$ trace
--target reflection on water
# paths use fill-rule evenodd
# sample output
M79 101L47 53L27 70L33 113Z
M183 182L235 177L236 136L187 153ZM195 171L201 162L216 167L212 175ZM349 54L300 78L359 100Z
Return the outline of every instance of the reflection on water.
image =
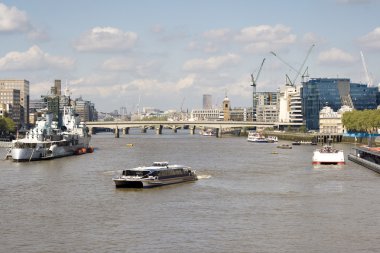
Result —
M380 203L377 195L380 190L379 175L349 161L343 166L312 166L311 161L313 146L295 146L289 150L276 148L276 144L248 143L245 138L214 138L191 135L186 131L179 131L176 135L166 129L163 135L158 136L151 132L144 134L138 132L116 139L110 134L93 135L92 143L96 148L94 153L41 162L19 163L0 161L0 211L2 235L0 239L1 252L149 252L374 252L380 252L378 242L380 215ZM165 161L187 165L196 170L199 181L149 189L116 189L111 178L125 169L150 164L154 161ZM338 144L336 148L344 148L346 155L350 150L350 145Z

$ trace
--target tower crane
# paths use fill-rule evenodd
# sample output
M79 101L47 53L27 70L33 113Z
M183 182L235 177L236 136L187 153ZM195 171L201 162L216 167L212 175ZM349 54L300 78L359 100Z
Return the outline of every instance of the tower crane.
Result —
M364 57L363 53L364 52L360 51L362 63L363 65L366 77L367 81L366 79L368 87L371 87L372 85L372 81L369 75L368 71Z
M316 44L312 44L307 53L302 63L302 64L298 70L296 69L288 63L286 62L275 53L276 52L271 51L270 53L276 57L282 62L289 67L294 71L296 72L296 74L292 82L291 80L291 85L295 85L296 80L297 80L300 75L303 68L312 50L315 45Z
M256 87L256 83L260 75L263 65L265 61L265 58L263 58L263 60L261 64L257 74L255 79L252 72L251 77L252 84L250 85L255 88Z

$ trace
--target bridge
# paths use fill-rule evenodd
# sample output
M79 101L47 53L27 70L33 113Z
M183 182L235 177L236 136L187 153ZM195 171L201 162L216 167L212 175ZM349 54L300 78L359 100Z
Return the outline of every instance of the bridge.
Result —
M289 123L267 122L259 122L237 121L99 121L95 122L86 122L86 125L89 129L92 134L96 134L96 128L104 128L113 129L116 138L119 138L121 130L125 134L129 134L129 130L132 128L140 128L144 134L148 129L153 128L156 130L156 134L162 134L163 128L168 128L172 129L176 133L178 129L185 128L189 129L190 134L194 134L196 128L200 129L204 129L211 128L216 129L216 137L222 137L223 130L232 129L238 130L255 129L274 128L278 128L287 126L292 125L290 126L298 127L302 125L302 123Z

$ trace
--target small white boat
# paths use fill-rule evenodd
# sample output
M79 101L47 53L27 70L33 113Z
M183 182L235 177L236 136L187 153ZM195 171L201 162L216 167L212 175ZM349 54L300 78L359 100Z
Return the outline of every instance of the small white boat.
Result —
M282 145L278 145L277 148L284 149L292 149L292 146L288 144L280 144Z
M317 149L313 152L312 163L312 164L319 165L344 165L345 163L345 159L343 150L339 150L335 149L330 145L324 145L321 149Z
M268 141L268 142L273 143L274 142L278 142L278 137L276 136L269 136L267 137Z
M216 132L212 129L209 129L205 130L201 130L200 133L202 136L215 136L216 134Z
M195 181L198 179L196 174L194 170L187 166L179 165L171 165L167 162L155 162L150 166L146 166L123 170L121 175L114 178L113 179L117 188L146 188L179 183L190 181Z
M256 132L249 132L248 134L247 141L249 142L266 143L272 143L276 141L273 139L266 138L265 136L260 133Z

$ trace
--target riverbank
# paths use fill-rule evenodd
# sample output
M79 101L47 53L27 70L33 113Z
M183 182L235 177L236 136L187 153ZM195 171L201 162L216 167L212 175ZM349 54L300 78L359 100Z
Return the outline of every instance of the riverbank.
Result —
M265 136L266 135L277 136L279 140L298 141L310 141L317 140L320 135L321 134L315 133L309 133L289 132L265 131L264 131ZM354 143L363 144L368 144L368 138L360 138L348 137L342 136L344 137L341 137L339 142L346 143L351 143L356 144ZM380 146L380 139L376 138L373 143L374 145L379 146ZM332 141L335 142L336 138Z

